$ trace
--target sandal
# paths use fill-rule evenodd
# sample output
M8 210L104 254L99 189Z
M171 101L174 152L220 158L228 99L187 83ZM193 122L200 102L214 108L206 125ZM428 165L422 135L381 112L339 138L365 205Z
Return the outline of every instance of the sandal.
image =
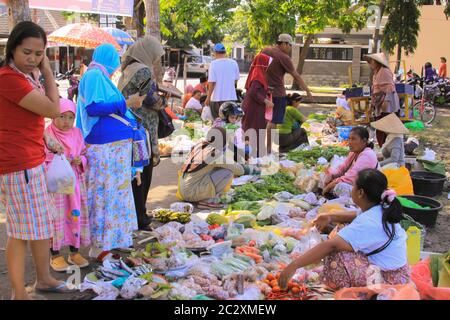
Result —
M35 287L35 289L37 292L46 293L73 293L79 291L76 289L70 289L65 282L61 282L60 284L54 287L48 288L39 288Z
M223 209L224 207L224 205L220 203L216 202L198 202L197 205L198 208L201 209Z

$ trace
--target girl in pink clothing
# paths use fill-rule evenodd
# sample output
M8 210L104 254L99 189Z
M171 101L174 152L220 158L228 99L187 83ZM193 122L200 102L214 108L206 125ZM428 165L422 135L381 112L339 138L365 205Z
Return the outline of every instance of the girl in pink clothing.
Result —
M378 169L378 162L377 157L373 149L373 143L369 141L369 133L365 127L358 126L353 128L350 133L349 142L350 153L344 163L335 170L330 170L327 175L327 184L323 191L323 194L331 193L337 197L346 196L350 197L353 184L356 179L359 172L365 169Z
M87 159L85 156L85 143L80 129L73 126L75 118L76 108L75 104L71 101L67 99L60 99L60 116L54 119L49 127L46 128L46 133L55 138L64 148L64 154L71 163L72 168L75 172L76 180L75 191L72 195L54 194L56 213L54 217L54 233L51 251L52 255L50 264L55 271L62 272L66 271L69 266L64 257L58 253L62 246L70 246L70 254L67 261L71 264L77 265L81 268L86 267L90 264L78 251L81 245L86 246L90 245L89 219L86 204L86 194L84 173L87 167ZM46 164L49 165L55 154L46 149Z

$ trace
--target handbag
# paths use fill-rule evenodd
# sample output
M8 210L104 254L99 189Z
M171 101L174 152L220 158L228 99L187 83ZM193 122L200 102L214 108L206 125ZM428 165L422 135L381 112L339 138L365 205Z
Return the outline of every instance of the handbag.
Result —
M175 129L172 120L165 110L163 109L162 109L158 111L159 122L158 125L158 139L160 139L165 138L169 136L173 133Z
M116 114L110 114L110 116L120 121L133 129L132 157L132 167L144 167L150 165L150 156L151 158L149 143L149 139L148 134L144 127L138 122L136 126L133 126L129 121L122 117Z

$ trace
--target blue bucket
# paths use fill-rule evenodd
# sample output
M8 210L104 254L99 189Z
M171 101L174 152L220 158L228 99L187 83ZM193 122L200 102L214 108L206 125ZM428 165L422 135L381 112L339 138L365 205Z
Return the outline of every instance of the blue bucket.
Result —
M344 141L349 139L350 131L352 130L353 126L338 126L337 129L339 141Z

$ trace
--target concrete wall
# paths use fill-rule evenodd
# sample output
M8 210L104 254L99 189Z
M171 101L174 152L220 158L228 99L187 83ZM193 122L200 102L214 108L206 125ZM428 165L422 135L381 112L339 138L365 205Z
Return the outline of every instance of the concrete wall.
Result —
M313 86L327 86L338 87L349 83L349 68L351 68L353 83L364 83L368 82L370 71L367 63L361 61L361 46L355 45L353 48L353 61L337 61L315 60L306 60L303 70L302 76L308 85ZM294 66L297 66L299 61L300 49L300 45L294 45L291 54ZM286 74L285 79L285 83L287 86L291 86L293 82L292 76Z
M418 45L415 53L409 56L402 55L402 59L405 60L407 70L411 67L415 70L416 73L420 74L422 66L428 61L432 63L433 67L438 69L440 65L440 57L445 56L450 63L450 43L449 39L450 27L450 19L446 20L444 13L443 13L445 6L433 6L422 6L421 10L420 25L420 30L417 41ZM390 57L391 65L391 70L394 70L396 55L396 53ZM450 68L448 68L448 73L450 72Z

